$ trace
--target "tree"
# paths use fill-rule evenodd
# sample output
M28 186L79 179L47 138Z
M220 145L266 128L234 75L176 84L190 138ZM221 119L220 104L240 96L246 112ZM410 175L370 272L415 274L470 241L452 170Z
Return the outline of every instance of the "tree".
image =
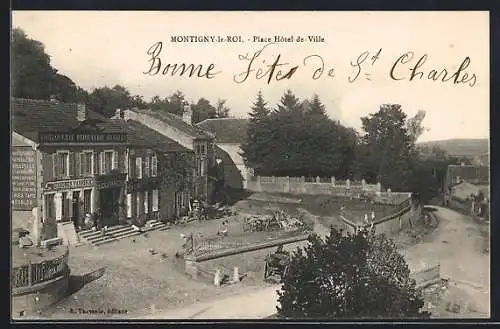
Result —
M131 107L133 107L135 102L129 91L124 87L119 85L115 85L114 87L110 88L107 86L99 88L95 88L89 96L89 101L88 99L89 106L92 110L101 114L107 117L111 117L116 114L116 109L125 109Z
M424 131L428 131L430 129L425 128L422 124L424 119L425 119L426 112L422 110L419 110L415 116L411 118L407 119L406 126L408 133L411 138L413 143L416 143L418 139L423 133Z
M280 104L278 104L278 108L275 112L292 115L298 115L303 114L303 109L301 105L300 100L295 96L291 90L287 90L285 94L281 97Z
M195 124L202 121L207 119L216 118L216 109L212 104L211 106L210 101L204 98L200 98L197 103L192 105L191 107L192 111L192 123Z
M249 123L247 129L245 142L241 146L242 152L241 154L247 166L251 168L256 168L260 162L259 160L266 154L258 154L264 151L259 145L265 145L267 138L267 124L266 120L269 117L270 111L264 99L261 91L259 91L256 100L253 104L249 113Z
M345 176L350 165L349 160L354 151L356 139L352 131L325 117L307 115L302 109L301 104L289 89L282 98L277 110L268 115L261 94L259 94L254 105L247 134L247 139L242 148L242 154L248 166L254 168L255 172L261 175L290 176L333 176L340 178Z
M180 91L178 90L168 98L168 112L181 116L183 113L184 109L184 105L186 101L184 94Z
M401 106L397 104L385 104L380 106L379 111L361 119L364 133L361 137L361 142L357 151L357 173L372 182L379 181L385 186L389 187L393 190L408 191L408 180L411 174L410 170L411 164L415 155L415 149L414 136L411 136L407 130L406 115L402 110Z
M55 71L50 64L50 57L45 51L45 47L41 42L28 38L22 29L17 28L12 31L11 51L12 93L13 97L40 99L49 99L52 93L51 86L55 75Z
M225 105L226 104L226 100L224 99L218 99L215 107L216 109L216 117L219 118L227 118L229 115L230 108Z
M278 293L278 316L282 318L299 319L329 318L353 320L358 319L429 319L430 313L421 311L424 302L415 282L410 276L410 271L402 255L398 253L395 243L384 236L373 231L361 230L355 234L344 234L332 228L330 235L322 239L314 234L309 237L308 245L293 252L287 273L281 280L282 286Z
M309 108L307 112L310 115L315 115L322 116L326 117L326 112L325 107L321 102L318 95L314 94L312 98L311 102L309 102Z

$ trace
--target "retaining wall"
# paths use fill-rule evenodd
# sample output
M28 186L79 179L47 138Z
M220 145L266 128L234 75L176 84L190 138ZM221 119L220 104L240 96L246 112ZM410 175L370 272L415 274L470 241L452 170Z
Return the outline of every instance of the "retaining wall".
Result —
M381 191L381 187L380 183L376 184L367 184L363 181L336 181L334 177L324 178L317 177L310 179L303 177L286 177L264 176L249 176L247 179L247 190L254 192L283 193L321 195L338 195L340 196L362 194L373 194Z

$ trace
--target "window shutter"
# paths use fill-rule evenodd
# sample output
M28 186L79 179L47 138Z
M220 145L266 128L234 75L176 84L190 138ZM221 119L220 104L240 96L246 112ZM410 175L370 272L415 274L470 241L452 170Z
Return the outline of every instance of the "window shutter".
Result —
M148 154L144 159L144 173L143 173L145 177L149 177L150 175L150 158Z
M127 194L126 200L127 206L127 217L130 218L132 217L132 194Z
M97 174L99 172L98 169L98 161L97 156L98 158L97 152L93 152L92 155L92 163L93 169L92 167L93 174Z
M81 152L80 152L77 157L78 161L77 166L77 175L80 176L87 172L85 167L86 165L85 153Z
M105 170L104 156L104 152L99 152L99 158L100 170L100 174L104 174Z
M154 189L152 192L152 211L154 212L158 211L159 197L158 193L158 189Z
M155 177L157 176L157 155L153 155L151 160L152 160L151 166L152 176Z
M58 162L59 160L57 156L57 153L53 153L55 154L52 154L53 166L53 179L58 178L59 174L59 164Z
M135 173L137 178L141 179L142 177L142 159L141 157L137 157L136 160L136 171Z
M147 214L148 214L148 191L144 191L144 213Z
M74 168L75 176L81 176L82 172L81 171L81 153L74 152L74 164L75 164Z
M119 152L117 151L113 151L112 162L113 160L112 169L119 169L118 165L119 163Z
M70 177L74 177L75 173L75 153L73 152L69 152L68 155L68 176Z

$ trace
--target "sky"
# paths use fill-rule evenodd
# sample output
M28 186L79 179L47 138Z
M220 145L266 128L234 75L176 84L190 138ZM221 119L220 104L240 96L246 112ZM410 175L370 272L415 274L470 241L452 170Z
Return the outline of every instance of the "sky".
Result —
M361 130L360 117L375 113L381 104L398 103L410 117L420 110L427 112L423 124L427 129L418 141L458 138L489 138L489 12L222 12L72 11L13 11L12 16L13 27L21 27L29 37L43 43L54 67L81 87L90 91L97 87L123 85L133 94L142 95L147 100L156 95L166 97L180 89L192 103L203 97L215 104L218 98L225 99L233 117L246 117L259 89L270 107L275 107L286 90L291 89L298 98L305 99L317 94L326 107L328 115L345 125ZM164 74L160 74L167 64L202 65L203 78ZM172 36L221 36L223 42L172 42ZM258 69L265 73L278 57L278 64L270 81L268 74L256 79ZM447 70L447 81L427 79L432 70L440 72ZM152 63L147 51L159 41L163 46ZM276 80L279 69L283 78L294 66L298 66L289 79ZM153 75L146 73L161 60L160 73ZM292 37L293 42L275 42L274 36ZM323 62L324 71L317 80L312 77ZM410 81L411 71L417 64L416 77ZM241 37L235 42L227 41L228 36ZM308 36L316 37L323 42L310 42ZM246 80L241 81L250 66L252 70ZM250 59L260 50L258 55L250 64ZM399 60L407 52L414 53ZM359 58L366 58L358 66ZM206 77L207 70L213 74Z

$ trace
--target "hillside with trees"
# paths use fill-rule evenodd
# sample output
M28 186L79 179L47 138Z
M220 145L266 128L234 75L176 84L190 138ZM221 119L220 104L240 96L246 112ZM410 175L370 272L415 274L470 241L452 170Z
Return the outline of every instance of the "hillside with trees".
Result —
M50 63L50 56L46 53L44 45L40 42L29 38L22 29L17 28L12 30L11 47L12 97L47 100L53 97L62 102L85 103L90 109L107 117L113 116L116 109L135 108L148 108L158 111L163 111L182 116L183 106L187 101L186 97L181 91L177 91L170 95L163 97L156 95L149 101L144 100L144 96L131 94L126 87L119 85L98 87L88 91L78 86L71 78L61 74ZM226 104L226 100L218 98L216 105L212 105L207 99L201 98L196 102L191 104L193 113L192 118L194 124L209 118L221 118L229 116L230 109Z

